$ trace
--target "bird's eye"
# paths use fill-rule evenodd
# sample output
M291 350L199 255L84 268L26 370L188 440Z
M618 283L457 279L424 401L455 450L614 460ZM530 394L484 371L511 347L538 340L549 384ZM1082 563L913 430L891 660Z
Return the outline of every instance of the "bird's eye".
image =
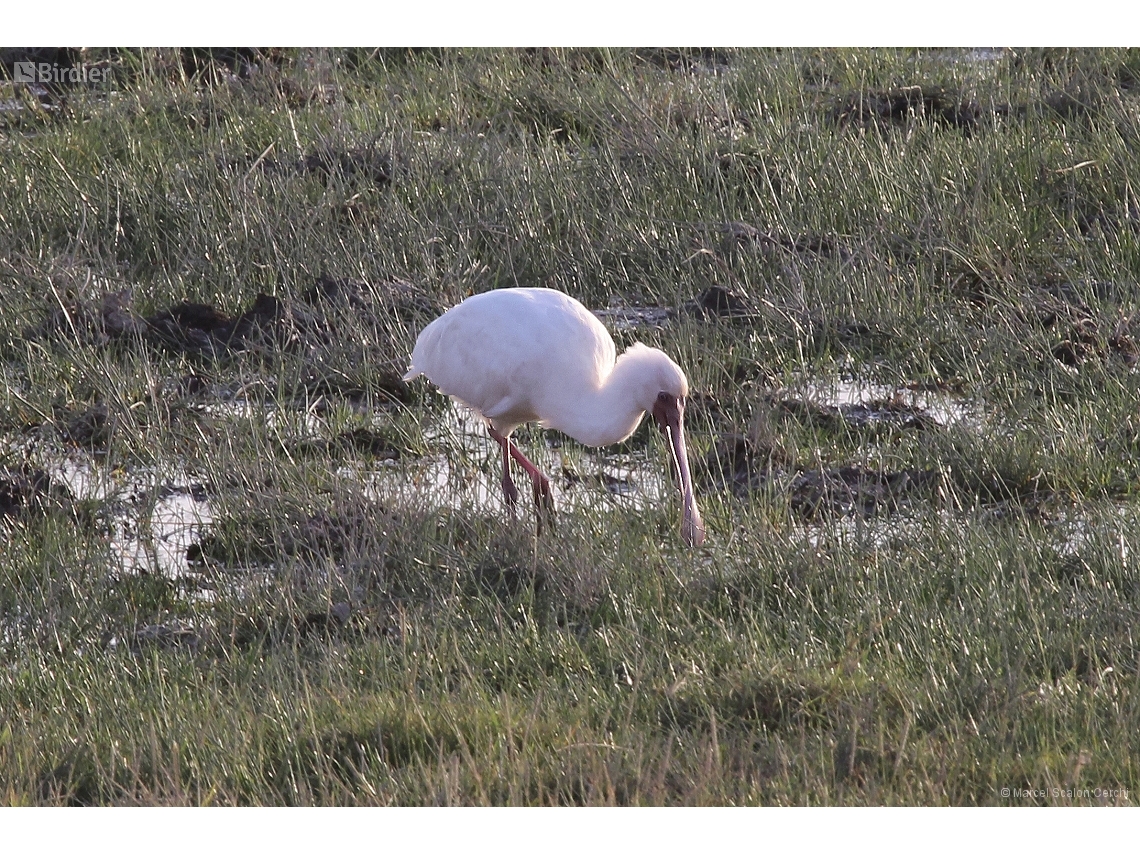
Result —
M658 401L662 403L668 403L672 396L668 392L662 391L657 397Z

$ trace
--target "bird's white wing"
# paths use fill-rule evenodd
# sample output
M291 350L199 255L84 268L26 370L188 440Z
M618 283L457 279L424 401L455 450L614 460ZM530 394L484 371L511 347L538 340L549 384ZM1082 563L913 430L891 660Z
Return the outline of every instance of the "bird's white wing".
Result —
M413 352L408 379L422 372L445 393L459 399L496 423L500 431L528 421L555 418L568 401L574 400L579 389L596 388L613 367L616 352L611 338L599 321L577 301L551 289L501 289L469 298L428 325L419 337Z

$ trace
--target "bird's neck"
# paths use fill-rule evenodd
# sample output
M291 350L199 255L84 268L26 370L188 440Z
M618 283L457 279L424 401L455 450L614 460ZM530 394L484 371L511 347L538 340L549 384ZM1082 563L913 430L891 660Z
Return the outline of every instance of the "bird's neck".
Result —
M619 442L631 435L638 426L645 412L645 408L639 397L640 389L630 362L619 359L614 369L599 388L579 399L572 411L563 413L556 423L551 422L549 426L558 429L584 444L592 446L604 446Z

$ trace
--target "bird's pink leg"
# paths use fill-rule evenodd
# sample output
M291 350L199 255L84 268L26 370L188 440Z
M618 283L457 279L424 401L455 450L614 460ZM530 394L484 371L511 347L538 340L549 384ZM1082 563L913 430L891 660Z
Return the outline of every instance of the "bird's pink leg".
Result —
M502 447L503 463L503 469L502 486L505 498L513 515L518 502L518 491L510 475L509 466L510 459L515 450L508 436L504 436L488 423L489 434Z
M510 449L511 456L523 467L532 480L535 501L540 513L544 510L552 513L554 509L553 498L549 480L516 446L512 445Z
M509 474L509 458L514 458L524 469L532 481L538 519L538 530L541 535L544 514L548 514L553 524L554 503L549 480L510 440L509 436L505 437L488 424L489 433L503 449L504 466L503 487L508 502L513 509L517 500L517 490Z

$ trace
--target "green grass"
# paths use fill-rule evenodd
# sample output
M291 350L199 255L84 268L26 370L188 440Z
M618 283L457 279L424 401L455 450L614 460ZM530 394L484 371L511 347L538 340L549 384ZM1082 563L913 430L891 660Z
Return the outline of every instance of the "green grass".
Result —
M280 52L248 74L189 73L174 51L92 53L112 65L113 86L68 92L65 104L0 112L0 464L4 475L72 467L104 488L75 502L58 492L0 523L0 800L11 804L1134 804L1140 780L1140 649L1134 635L1140 601L1140 373L1139 58L1129 51L1019 51L979 60L953 51L303 50ZM687 425L709 541L694 551L680 543L676 496L638 508L585 481L549 532L536 540L531 516L465 499L469 479L495 488L495 445L435 431L446 404L424 384L387 394L431 313L477 291L517 285L559 287L596 309L619 303L677 309L669 323L614 335L663 347L686 369L695 392ZM288 346L258 340L241 351L181 350L137 333L109 339L94 313L114 291L141 317L189 300L238 316L263 292L295 305L320 276L362 280L368 311L342 305ZM968 417L922 430L829 422L772 402L815 398L840 376L900 389L917 384L966 401ZM843 468L931 474L922 487L866 516L799 510L796 477ZM124 538L157 555L167 534L152 517L165 485L201 483L213 519L200 543L203 559L177 575L122 555ZM742 435L757 490L716 486L724 434ZM713 286L734 291L750 308L745 319L705 318L686 307ZM644 426L622 449L645 458L643 479L664 472L663 444ZM600 471L600 456L568 442L557 452L585 477ZM519 434L544 466L558 460L539 430ZM871 115L911 85L910 113ZM452 483L431 488L430 463L449 457ZM1044 798L1002 797L1002 787L1045 790ZM410 308L391 295L395 279L420 301ZM94 439L74 426L105 412ZM27 95L0 82L0 100Z

